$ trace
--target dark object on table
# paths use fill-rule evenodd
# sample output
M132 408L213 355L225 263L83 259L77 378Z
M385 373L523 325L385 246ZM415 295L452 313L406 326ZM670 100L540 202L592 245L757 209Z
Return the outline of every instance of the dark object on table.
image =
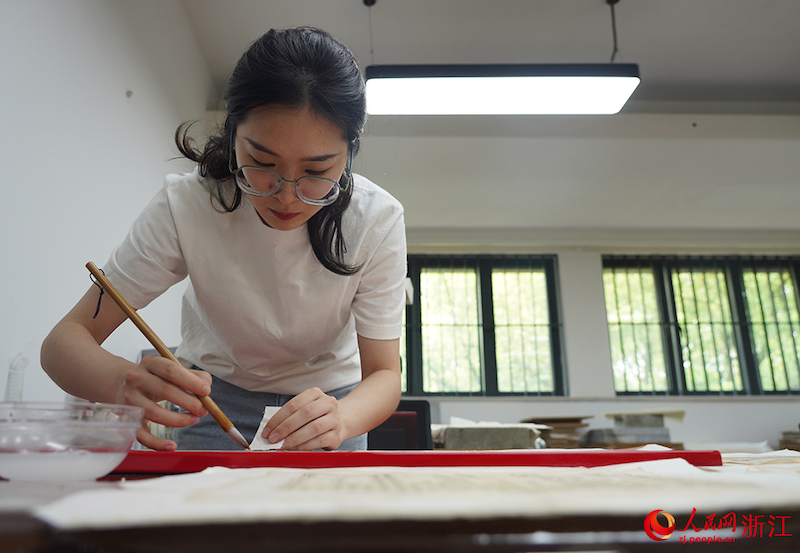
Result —
M425 400L401 400L395 412L383 423L368 433L368 450L408 450L433 449L431 429L430 403Z

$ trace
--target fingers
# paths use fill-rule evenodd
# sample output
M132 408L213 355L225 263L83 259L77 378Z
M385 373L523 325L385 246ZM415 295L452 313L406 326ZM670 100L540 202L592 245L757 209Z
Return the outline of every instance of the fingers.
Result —
M209 390L204 393L200 392L199 395L208 395L210 392L210 388L212 384L212 378L211 374L205 371L201 370L193 369L191 373L201 378L207 386L209 388L202 388L205 390Z
M302 451L308 451L318 449L336 449L341 442L338 431L339 427L337 418L329 414L313 420L302 426L287 436L284 442L283 449Z
M150 372L169 382L173 383L181 392L188 392L198 395L209 395L211 387L211 375L203 371L190 370L168 359L158 356L148 356L143 359L141 364Z
M197 423L200 417L193 414L174 411L164 407L154 400L149 400L143 406L145 410L145 417L150 420L156 423L175 428L186 427Z
M169 360L155 356L148 356L138 365L126 374L123 389L123 399L125 403L145 408L145 417L155 422L174 427L183 427L196 423L198 419L208 413L194 394L208 395L210 391L210 375L197 371L192 371ZM178 413L162 407L157 402L166 400L185 409L188 413Z
M156 437L149 430L147 426L147 419L143 423L142 427L137 430L136 440L145 447L155 450L164 451L174 451L178 448L174 441Z
M283 448L295 450L334 449L341 444L343 432L342 422L338 410L338 403L336 399L325 394L316 387L303 392L285 404L270 420L267 424L263 434L266 439L273 443L284 440Z

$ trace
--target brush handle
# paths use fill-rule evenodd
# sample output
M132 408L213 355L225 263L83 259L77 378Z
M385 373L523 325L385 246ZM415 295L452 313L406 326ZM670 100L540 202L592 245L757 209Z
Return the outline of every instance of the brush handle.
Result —
M114 300L134 324L145 336L158 352L162 356L175 362L181 364L172 352L138 314L93 262L88 262L86 267L103 288ZM229 434L234 425L209 396L197 395L203 406L225 432ZM238 443L238 439L231 437ZM244 447L248 447L245 440Z

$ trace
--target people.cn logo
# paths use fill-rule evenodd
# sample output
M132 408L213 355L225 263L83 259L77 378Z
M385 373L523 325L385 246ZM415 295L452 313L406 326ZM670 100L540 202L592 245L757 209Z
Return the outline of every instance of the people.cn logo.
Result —
M659 509L653 511L646 516L644 520L644 529L648 537L656 541L663 541L669 538L675 529L676 525L674 517L670 514ZM667 526L662 526L659 522L657 518L660 512L667 520Z

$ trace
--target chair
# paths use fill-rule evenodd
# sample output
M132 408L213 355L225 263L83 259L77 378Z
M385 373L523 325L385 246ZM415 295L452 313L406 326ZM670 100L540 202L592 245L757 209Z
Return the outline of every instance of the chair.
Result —
M431 430L430 403L426 400L401 400L395 412L383 423L368 433L368 450L418 450L433 449Z

